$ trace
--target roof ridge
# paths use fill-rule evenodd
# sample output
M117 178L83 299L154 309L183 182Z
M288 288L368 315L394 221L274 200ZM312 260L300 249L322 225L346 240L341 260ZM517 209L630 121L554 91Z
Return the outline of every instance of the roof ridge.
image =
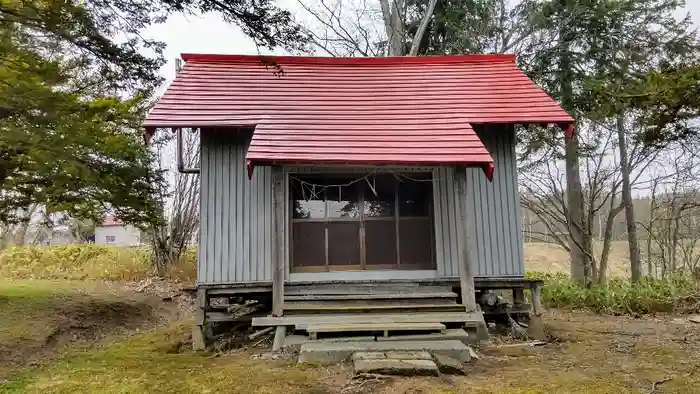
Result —
M472 54L450 55L424 56L365 57L331 57L297 56L253 55L223 54L182 53L181 58L185 61L191 61L225 63L245 63L270 62L270 66L276 63L295 64L336 65L409 65L474 63L484 63L507 62L515 64L515 54Z

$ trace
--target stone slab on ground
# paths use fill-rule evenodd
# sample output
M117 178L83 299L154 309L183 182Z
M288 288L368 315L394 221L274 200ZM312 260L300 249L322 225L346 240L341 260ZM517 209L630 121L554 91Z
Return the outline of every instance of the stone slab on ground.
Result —
M368 360L387 359L386 354L383 352L357 352L353 354L352 358L353 362L360 361Z
M445 355L439 354L434 354L434 360L437 365L440 372L444 374L459 375L465 375L465 369L463 364L461 361Z
M318 342L306 343L301 346L298 363L331 364L343 362L356 352L405 352L426 351L432 354L444 354L464 362L471 360L469 347L459 341L453 340L445 340L443 341L393 341L379 342L375 341L371 342Z
M398 351L390 351L385 353L387 359L399 359L428 360L432 360L432 357L430 353L425 351L416 351L412 352Z
M458 328L460 329L447 329L444 333L422 334L400 335L385 337L380 336L375 339L378 341L395 341L408 340L431 341L454 340L460 341L466 345L472 345L478 342L477 336L470 336L464 329Z
M405 360L397 359L390 359L363 360L358 360L354 362L354 370L355 374L368 373L372 373L392 375L413 376L435 376L439 375L439 370L436 364L431 360L419 360L409 359Z

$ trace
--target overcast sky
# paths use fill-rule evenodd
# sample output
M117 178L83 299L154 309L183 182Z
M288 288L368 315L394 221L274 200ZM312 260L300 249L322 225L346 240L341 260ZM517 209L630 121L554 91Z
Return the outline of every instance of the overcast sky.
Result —
M166 23L154 26L147 30L146 35L168 44L164 54L168 60L168 64L164 66L161 72L166 79L166 84L163 88L174 78L175 70L174 61L183 53L210 53L233 54L286 54L281 50L271 51L264 48L257 48L250 38L244 35L240 29L234 25L224 22L219 14L212 13L202 16L197 16L178 14L171 16ZM692 15L695 25L700 27L700 0L686 0L690 4L686 8ZM297 0L282 0L279 4L293 11Z

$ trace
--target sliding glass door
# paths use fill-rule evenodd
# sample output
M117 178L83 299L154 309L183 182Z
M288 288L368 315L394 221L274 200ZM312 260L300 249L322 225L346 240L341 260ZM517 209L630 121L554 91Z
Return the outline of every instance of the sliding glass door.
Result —
M369 174L335 175L312 175L290 174L289 195L292 209L291 228L291 252L292 272L314 272L344 270L383 269L434 269L434 243L432 213L432 180L430 173L373 173Z

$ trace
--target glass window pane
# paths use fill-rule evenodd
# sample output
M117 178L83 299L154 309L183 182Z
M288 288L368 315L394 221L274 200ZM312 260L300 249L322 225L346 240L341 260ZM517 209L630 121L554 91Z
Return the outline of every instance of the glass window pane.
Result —
M323 183L323 179L315 177L300 177L296 176L290 177L290 194L292 202L293 218L298 219L323 219L325 207L324 196L324 190L322 186L316 186Z
M431 174L420 173L422 174L406 174L406 176L400 176L399 189L399 213L400 217L422 217L431 216L431 204L433 187Z
M364 192L364 213L365 217L391 217L395 216L395 199L396 177L392 174L383 174L381 175L372 175L361 181Z
M326 190L328 218L360 218L359 204L360 198L359 198L361 190L358 185L359 182L352 182L358 177L332 177L325 180L327 186Z

